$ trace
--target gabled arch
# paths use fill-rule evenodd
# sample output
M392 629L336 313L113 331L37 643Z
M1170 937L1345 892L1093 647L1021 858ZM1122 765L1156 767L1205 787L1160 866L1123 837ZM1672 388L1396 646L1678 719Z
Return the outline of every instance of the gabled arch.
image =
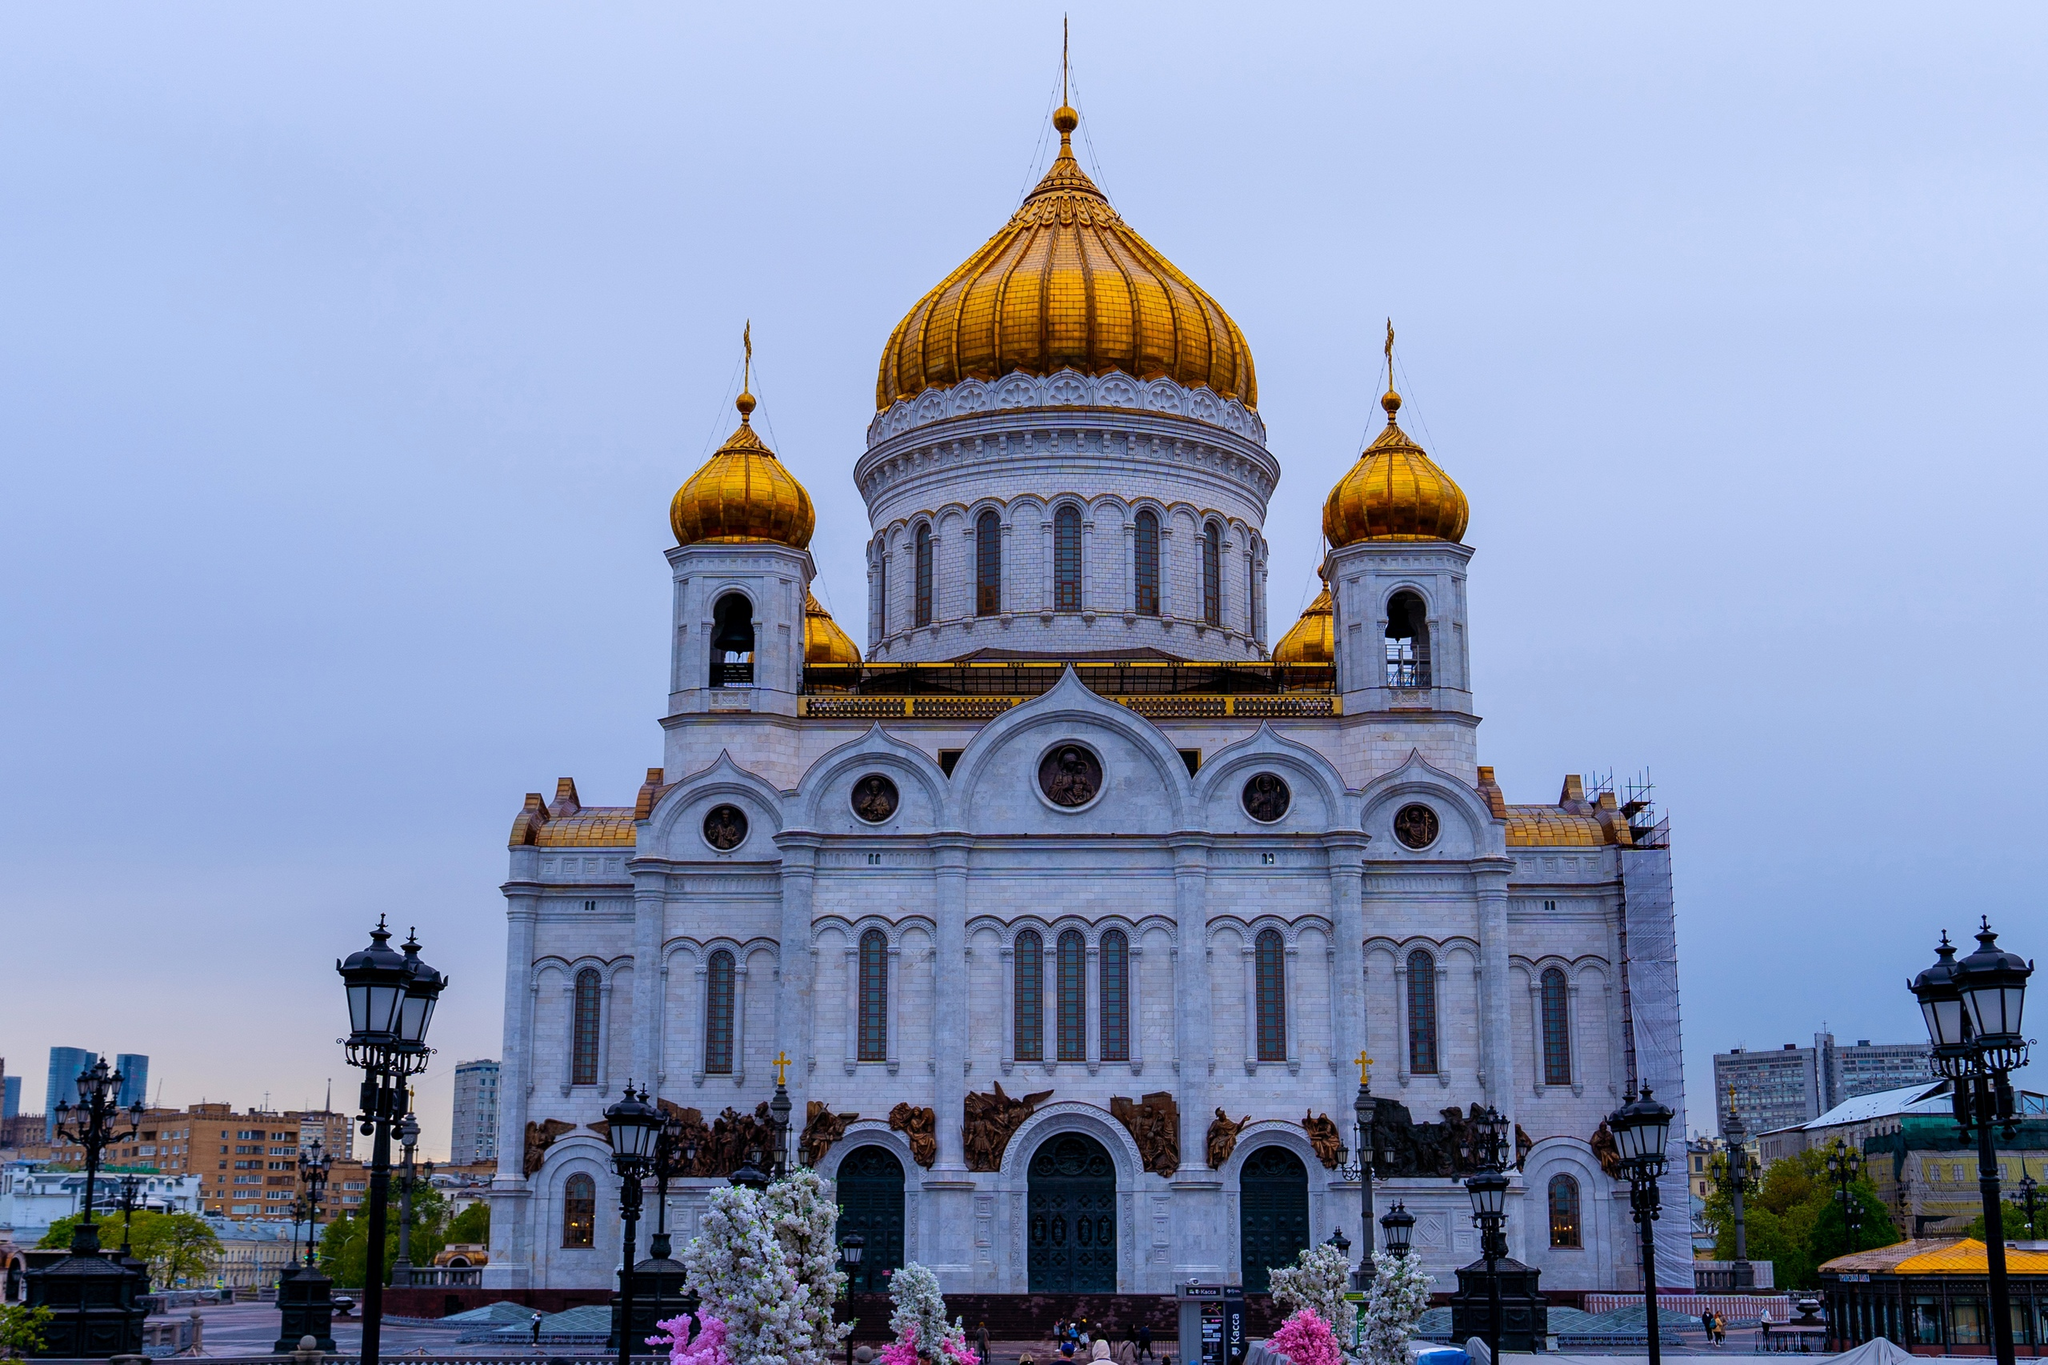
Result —
M1357 828L1360 805L1358 794L1347 788L1342 775L1324 755L1277 732L1264 720L1253 734L1205 757L1195 780L1197 807L1204 814L1204 829L1234 832L1299 832ZM1241 798L1244 782L1262 769L1278 772L1290 787L1290 805L1283 818L1270 824L1255 821L1245 812Z
M948 795L948 780L935 761L921 749L898 738L876 723L858 738L828 751L809 766L800 781L793 799L788 801L789 833L812 832L840 834L921 832L942 826ZM848 804L852 785L869 771L882 771L898 784L898 813L882 825L870 826L853 815Z
M1361 792L1361 825L1372 840L1370 858L1374 861L1395 861L1404 859L1457 860L1506 857L1505 822L1496 819L1475 788L1424 760L1418 749L1398 768L1374 778ZM1405 805L1418 802L1427 805L1438 816L1440 831L1434 844L1422 850L1410 849L1395 836L1394 817Z
M732 854L736 861L774 861L780 856L773 839L783 827L783 794L764 778L738 765L726 749L713 764L672 784L639 828L641 857L652 856L678 862L712 862L718 855L702 840L701 821L713 806L729 803L740 807L748 817L747 839Z

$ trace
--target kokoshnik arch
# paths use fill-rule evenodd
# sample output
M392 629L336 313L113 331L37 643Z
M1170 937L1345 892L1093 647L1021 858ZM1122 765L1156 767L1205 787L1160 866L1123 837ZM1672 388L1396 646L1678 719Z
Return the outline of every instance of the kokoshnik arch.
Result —
M1508 1222L1512 1251L1560 1289L1634 1284L1625 1192L1603 1168L1598 1126L1636 1076L1684 1113L1670 872L1662 826L1569 776L1555 805L1510 805L1480 755L1468 656L1466 494L1401 428L1390 386L1384 428L1327 497L1323 593L1269 651L1264 521L1281 466L1267 446L1250 346L1223 308L1125 223L1072 157L1076 112L1060 107L1058 158L1002 229L912 307L886 340L865 450L851 472L870 514L865 655L812 596L813 500L750 426L755 400L742 386L739 427L674 497L672 663L662 756L629 806L583 806L573 780L528 797L511 830L502 1124L486 1282L503 1288L608 1284L621 1238L596 1121L630 1076L704 1128L697 1172L672 1186L671 1226L693 1235L706 1194L757 1141L776 1056L785 1051L802 1147L868 1237L864 1277L918 1259L955 1292L1164 1292L1192 1275L1262 1287L1271 1267L1356 1220L1356 1193L1334 1171L1362 1051L1372 1052L1397 1173L1383 1192L1416 1214L1415 1250L1438 1275L1478 1254L1452 1156L1461 1113L1488 1102L1524 1134ZM1665 1220L1670 1265L1690 1264L1683 1218ZM1683 1161L1665 1203L1683 1208Z

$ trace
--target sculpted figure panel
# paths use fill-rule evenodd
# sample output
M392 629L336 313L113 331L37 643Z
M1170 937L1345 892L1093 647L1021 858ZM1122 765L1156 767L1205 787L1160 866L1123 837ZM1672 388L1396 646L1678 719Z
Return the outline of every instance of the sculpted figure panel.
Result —
M799 1141L799 1152L802 1163L815 1168L820 1163L832 1145L845 1136L847 1125L859 1119L858 1113L832 1113L822 1101L810 1100L806 1106L806 1123Z
M990 1094L970 1093L965 1096L963 1138L967 1167L972 1171L999 1171L1003 1154L1011 1137L1034 1110L1054 1093L1051 1089L1030 1094L1019 1099L1007 1096L998 1081Z
M1138 1148L1145 1168L1161 1176L1171 1178L1179 1166L1179 1118L1176 1098L1170 1091L1148 1093L1137 1103L1126 1097L1111 1097L1110 1111L1130 1132Z
M559 1136L575 1129L573 1123L556 1119L549 1119L538 1122L530 1121L526 1124L523 1163L524 1173L529 1176L538 1172L544 1163L546 1150Z
M911 1147L913 1159L920 1166L930 1170L936 1160L936 1116L933 1108L913 1106L906 1102L899 1102L892 1108L888 1120L891 1128L904 1133Z
M1319 1116L1307 1111L1302 1122L1304 1128L1319 1160L1326 1169L1336 1169L1338 1165L1338 1149L1341 1144L1341 1138L1335 1122L1326 1114Z
M1206 1154L1208 1167L1219 1170L1229 1159L1233 1152L1241 1130L1251 1122L1250 1115L1233 1122L1222 1107L1218 1107L1206 1135Z

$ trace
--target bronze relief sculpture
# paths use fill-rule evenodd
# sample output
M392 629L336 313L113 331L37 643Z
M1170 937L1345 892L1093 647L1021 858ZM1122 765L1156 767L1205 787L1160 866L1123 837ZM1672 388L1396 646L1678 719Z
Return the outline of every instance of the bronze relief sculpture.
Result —
M930 1169L936 1161L936 1116L933 1108L913 1106L906 1102L898 1102L891 1111L888 1120L890 1127L905 1134L912 1151L913 1160L921 1167Z
M1326 1115L1316 1116L1311 1113L1305 1113L1302 1124L1318 1159L1325 1168L1335 1170L1338 1165L1338 1150L1341 1140L1336 1124Z
M1603 1172L1611 1178L1620 1179L1622 1167L1618 1145L1607 1123L1604 1118L1589 1142Z
M1102 768L1096 755L1078 744L1063 744L1049 751L1041 762L1038 773L1041 790L1054 805L1069 808L1077 808L1091 803L1102 789Z
M1263 823L1274 823L1284 817L1291 805L1291 792L1285 781L1279 775L1269 772L1261 772L1248 779L1244 786L1241 798L1244 809L1251 818Z
M575 1128L573 1123L556 1119L550 1119L538 1122L529 1121L526 1125L523 1159L523 1169L525 1174L530 1176L538 1172L544 1163L546 1151L557 1138Z
M736 848L745 840L748 830L748 821L744 812L731 804L722 804L712 808L706 815L703 826L704 839L716 850L729 851Z
M829 1151L831 1146L845 1136L847 1125L859 1119L858 1113L832 1113L822 1101L808 1100L806 1106L806 1123L799 1140L799 1153L803 1164L815 1168Z
M965 1096L963 1134L966 1161L969 1171L999 1171L1003 1154L1011 1137L1036 1108L1054 1093L1051 1089L1014 1099L1006 1095L998 1081L990 1094L969 1093Z
M898 808L899 794L895 784L887 777L877 772L862 777L854 786L851 801L853 812L866 823L881 824L890 819Z
M1409 848L1418 850L1426 848L1435 842L1440 832L1440 821L1432 808L1419 803L1412 803L1401 808L1396 814L1393 824L1395 834L1400 843Z
M1132 1134L1145 1168L1163 1177L1171 1178L1179 1167L1179 1118L1177 1102L1171 1091L1147 1093L1138 1103L1120 1095L1110 1099L1110 1112Z
M1216 1116L1209 1125L1206 1138L1207 1165L1212 1169L1220 1169L1232 1155L1241 1130L1251 1122L1250 1115L1234 1122L1230 1120L1225 1110L1219 1106L1215 1111Z

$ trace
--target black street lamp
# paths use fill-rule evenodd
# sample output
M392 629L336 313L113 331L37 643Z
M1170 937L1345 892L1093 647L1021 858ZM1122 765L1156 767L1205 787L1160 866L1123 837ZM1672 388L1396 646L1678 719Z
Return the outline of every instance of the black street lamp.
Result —
M309 1271L315 1267L318 1238L318 1222L322 1195L330 1177L332 1165L332 1155L324 1153L320 1139L315 1139L298 1157L298 1174L305 1191L307 1223L307 1243L304 1264Z
M685 1134L680 1115L664 1114L655 1148L652 1170L657 1186L657 1228L650 1240L649 1253L652 1258L665 1260L671 1257L671 1241L666 1229L666 1212L670 1180L688 1175L694 1166L698 1149L694 1134Z
M397 1256L393 1268L392 1279L394 1286L411 1286L414 1282L414 1270L410 1258L410 1238L414 1220L413 1199L419 1190L430 1186L433 1172L433 1162L424 1163L423 1174L415 1169L415 1158L419 1127L415 1113L408 1112L400 1125L399 1134L403 1150L402 1173L396 1181L400 1194L401 1210Z
M841 1260L846 1268L848 1277L848 1293L853 1292L852 1286L858 1279L866 1241L864 1235L857 1231L849 1231L841 1241L839 1251Z
M86 1172L81 1219L73 1233L69 1254L53 1266L28 1272L28 1307L51 1309L42 1354L97 1358L140 1352L144 1309L136 1298L147 1289L147 1280L125 1255L111 1260L102 1256L94 1213L102 1155L108 1147L136 1136L144 1112L140 1101L124 1110L116 1103L123 1077L99 1057L75 1078L79 1103L55 1105L55 1136L84 1148Z
M93 1214L98 1174L105 1148L135 1137L144 1111L140 1100L123 1111L116 1102L123 1078L119 1071L110 1071L103 1056L95 1059L94 1064L76 1076L79 1103L60 1102L56 1107L55 1136L85 1148L86 1172L81 1221L73 1235L72 1254L88 1254L100 1248ZM115 1127L125 1120L128 1132L116 1133Z
M621 1264L618 1319L621 1326L618 1351L619 1365L630 1365L633 1343L633 1299L637 1226L642 1200L642 1178L649 1172L663 1119L660 1111L648 1103L645 1091L636 1092L629 1080L620 1100L606 1109L605 1115L614 1168L621 1181L621 1209L623 1220L623 1255Z
M1723 1184L1730 1194L1734 1227L1734 1260L1732 1268L1732 1286L1738 1293L1754 1289L1754 1269L1746 1255L1746 1226L1743 1200L1745 1192L1755 1184L1750 1175L1746 1149L1747 1133L1734 1101L1734 1088L1731 1083L1729 1108L1723 1124L1723 1136L1726 1147Z
M1388 1213L1379 1220L1383 1232L1386 1248L1391 1256L1406 1259L1410 1249L1415 1218L1406 1211L1404 1201L1397 1200Z
M1347 1150L1340 1142L1338 1153L1339 1174L1346 1182L1357 1181L1361 1187L1361 1219L1363 1242L1360 1262L1351 1275L1353 1290L1368 1290L1374 1278L1372 1228L1374 1213L1373 1170L1374 1148L1374 1123L1377 1101L1369 1092L1369 1069L1372 1059L1362 1052L1356 1060L1361 1072L1359 1089L1353 1104L1358 1147L1356 1163L1346 1164Z
M2015 1202L2023 1205L2026 1212L2026 1223L2029 1239L2040 1236L2037 1221L2036 1196L2038 1185L2031 1175L2024 1173L2024 1163L2022 1163L2023 1173L2018 1183L2019 1198Z
M2018 1124L2009 1074L2027 1063L2028 1044L2022 1033L2025 990L2033 963L1999 948L1986 918L1980 921L1977 950L1959 962L1945 932L1937 949L1937 961L1910 982L1928 1029L1936 1072L1954 1082L1954 1115L1966 1141L1974 1130L1977 1141L1980 1195L1983 1206L1993 1341L1999 1365L2014 1365L2015 1357L1998 1171L1991 1129L1999 1124L2010 1141Z
M1643 1276L1648 1354L1651 1365L1660 1365L1661 1360L1654 1258L1654 1224L1659 1216L1660 1199L1657 1182L1666 1169L1669 1131L1674 1111L1653 1099L1651 1088L1644 1085L1639 1098L1633 1096L1606 1120L1618 1148L1624 1176L1630 1184L1632 1216L1638 1225Z
M350 1032L345 1042L349 1063L365 1071L359 1098L359 1132L373 1138L369 1178L361 1359L375 1363L381 1346L384 1277L383 1250L388 1214L392 1131L411 1110L407 1078L424 1070L433 1052L424 1042L438 998L448 983L446 977L420 960L417 940L409 936L402 953L388 946L390 934L381 917L368 946L335 965L344 982L350 1017Z
M1860 1152L1846 1145L1838 1138L1825 1157L1825 1168L1836 1185L1845 1228L1845 1250L1851 1253L1860 1249L1858 1233L1860 1221L1858 1206L1853 1196L1851 1187L1860 1174L1863 1160Z

